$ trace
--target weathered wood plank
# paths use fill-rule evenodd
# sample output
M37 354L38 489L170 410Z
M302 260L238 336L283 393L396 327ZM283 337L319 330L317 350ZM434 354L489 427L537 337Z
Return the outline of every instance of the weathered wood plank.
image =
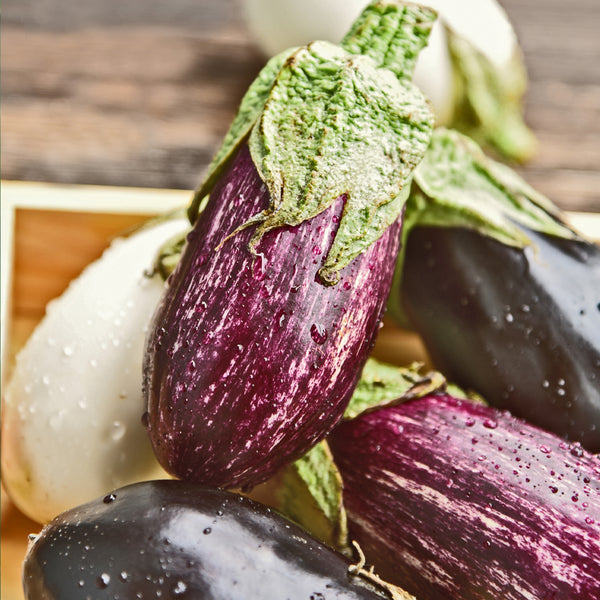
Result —
M11 179L190 189L196 187L246 88L264 61L244 28L240 0L174 0L167 5L157 0L141 2L45 0L8 0L3 3L2 38L2 154L0 158L3 178ZM596 0L501 0L518 32L531 81L526 98L526 119L540 139L539 155L520 171L538 188L567 210L600 210L600 193L597 185L600 168L600 44L597 33L600 22L600 3Z

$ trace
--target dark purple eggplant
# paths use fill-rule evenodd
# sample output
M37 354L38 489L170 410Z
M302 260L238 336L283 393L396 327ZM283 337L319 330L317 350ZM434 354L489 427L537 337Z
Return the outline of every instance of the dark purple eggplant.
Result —
M408 238L402 290L403 303L410 322L421 336L436 367L459 385L476 390L491 403L572 440L578 440L591 451L600 452L600 247L584 240L567 240L531 231L526 232L533 243L524 249L512 247L470 229L447 227L414 227Z
M595 600L600 597L600 458L586 452L578 443L570 443L497 409L440 393L366 412L337 426L327 440L343 482L343 496L350 536L360 544L366 556L384 579L402 586L421 600L532 600Z
M412 171L422 157L431 136L432 116L424 98L403 74L424 43L434 15L418 7L384 0L367 8L365 25L352 29L346 44L366 53L362 55L319 42L270 62L249 91L207 179L197 192L189 213L195 223L153 321L147 340L144 379L148 431L156 454L164 469L180 478L226 488L251 488L300 455L325 435L341 417L375 340L390 289L399 242L402 209L409 190ZM408 58L394 72L376 61L381 45L371 54L372 44L352 45L363 37L380 40L380 23L387 29L390 52L382 52L386 62L405 45ZM195 212L206 199L202 212Z
M350 563L340 554L336 553L272 510L243 496L174 480L138 483L118 489L104 497L62 513L42 529L29 546L23 569L23 585L26 600L138 599L145 598L223 600L243 598L261 600L373 599L388 597L364 578L349 571Z
M564 214L509 170L485 158L465 139L447 132L436 134L428 157L416 168L413 191L406 208L403 253L390 303L390 313L419 333L435 367L451 380L482 395L486 401L572 441L578 441L590 451L600 452L600 245L584 239L566 223Z

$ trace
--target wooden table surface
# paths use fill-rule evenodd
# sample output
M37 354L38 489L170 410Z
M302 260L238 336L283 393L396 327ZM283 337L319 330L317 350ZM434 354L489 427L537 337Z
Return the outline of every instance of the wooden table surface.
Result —
M265 60L246 31L240 0L103 1L87 0L4 0L2 8L2 72L1 166L3 179L190 189L197 185L246 88ZM521 41L531 82L526 99L526 119L539 138L541 148L535 159L522 169L528 181L565 209L600 211L600 1L594 0L502 0Z
M265 61L246 31L238 0L153 0L135 1L5 0L2 7L1 40L1 163L2 179L135 187L190 189L196 186L227 127L246 88ZM519 35L530 79L525 108L526 120L540 140L539 154L529 163L519 168L528 181L566 210L600 212L600 42L597 35L600 24L600 0L501 0ZM8 503L2 495L2 599L20 600L19 571L26 541L23 533L39 529Z

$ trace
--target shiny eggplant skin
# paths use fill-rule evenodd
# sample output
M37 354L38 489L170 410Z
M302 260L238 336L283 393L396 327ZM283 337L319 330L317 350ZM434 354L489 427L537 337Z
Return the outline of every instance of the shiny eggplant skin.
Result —
M209 600L239 599L256 600L360 599L369 600L385 597L365 580L348 573L348 561L266 506L240 495L175 480L160 480L129 485L96 500L61 514L45 527L30 546L24 563L23 582L26 600L79 600L86 599L135 600L149 598Z
M600 597L600 458L585 451L578 443L570 443L499 410L443 394L436 394L362 414L337 426L327 440L343 480L343 500L346 507L351 538L357 540L369 561L384 579L401 586L421 600L596 600Z
M323 285L317 274L335 233L345 204L343 196L321 214L296 226L269 231L262 237L254 257L247 247L253 227L228 235L269 204L269 195L254 166L246 145L242 147L211 193L207 205L194 226L180 260L157 311L148 337L145 358L144 391L148 409L148 430L156 455L165 469L175 477L218 487L248 489L266 479L284 465L301 455L326 434L341 417L355 387L363 365L372 349L389 293L402 223L398 219L378 240L343 269L337 285Z
M419 333L436 368L462 387L475 390L490 403L570 440L579 442L591 452L600 452L600 247L587 241L561 239L526 230L533 243L524 249L513 248L470 230L450 227L425 227L417 226L408 235L401 293L401 300L411 326Z

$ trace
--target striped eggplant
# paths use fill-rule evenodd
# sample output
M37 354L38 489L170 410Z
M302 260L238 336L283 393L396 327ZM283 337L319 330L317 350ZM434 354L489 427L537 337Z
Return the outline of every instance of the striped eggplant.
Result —
M129 485L59 515L35 536L26 555L23 572L23 585L26 600L134 599L143 598L189 598L209 600L254 599L373 600L389 597L383 587L374 585L359 572L354 573L348 560L265 506L239 495L176 480L161 480Z
M584 450L578 443L570 443L495 408L440 392L363 413L338 425L327 440L343 482L343 498L351 539L355 539L383 578L402 586L421 600L594 600L600 597L600 459Z
M404 232L405 242L390 303L390 312L419 333L436 368L462 387L475 390L489 402L567 439L579 442L591 452L600 452L600 246L578 235L558 210L507 169L484 157L470 141L449 131L436 134L426 158L415 171L413 194L407 204Z
M385 0L369 5L340 47L318 42L271 59L249 90L204 182L197 191L189 211L194 226L155 316L147 339L144 373L148 433L159 461L173 476L214 486L251 488L314 445L342 416L375 339L390 288L399 239L402 212L414 166L421 160L431 136L432 115L422 94L410 83L409 75L435 16L430 10Z

